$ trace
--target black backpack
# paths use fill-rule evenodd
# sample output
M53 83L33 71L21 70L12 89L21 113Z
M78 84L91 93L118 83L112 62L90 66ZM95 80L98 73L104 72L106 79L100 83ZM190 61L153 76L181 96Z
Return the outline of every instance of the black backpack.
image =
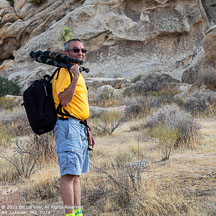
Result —
M55 108L54 102L52 94L52 80L55 74L60 71L60 68L59 68L55 70L51 76L47 75L46 75L40 80L36 80L24 91L23 96L23 105L24 105L28 120L33 131L34 132L39 135L46 133L53 130L57 120L57 112ZM61 110L61 104L59 104L57 110ZM70 72L69 73L72 81L72 76ZM56 80L58 78L58 74L57 76Z

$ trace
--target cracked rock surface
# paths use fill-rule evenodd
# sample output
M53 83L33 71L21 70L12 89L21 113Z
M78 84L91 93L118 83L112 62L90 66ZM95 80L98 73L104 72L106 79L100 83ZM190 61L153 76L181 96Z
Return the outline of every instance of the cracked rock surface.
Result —
M87 0L83 1L79 0L48 0L44 3L40 5L31 4L29 0L15 0L14 8L5 0L0 0L0 47L1 51L0 56L0 61L2 64L0 67L0 74L9 78L17 82L24 90L32 80L42 74L53 71L54 67L33 62L29 55L32 50L50 50L59 52L63 52L63 44L59 38L65 26L72 28L75 37L81 39L88 50L86 67L89 67L91 71L87 77L107 77L111 78L115 77L134 78L136 75L156 72L167 73L176 79L181 79L182 74L191 64L202 48L202 42L205 31L209 28L210 23L214 21L215 7L206 1L188 0L175 0L171 1L165 0L144 1L136 0L132 1L124 0Z

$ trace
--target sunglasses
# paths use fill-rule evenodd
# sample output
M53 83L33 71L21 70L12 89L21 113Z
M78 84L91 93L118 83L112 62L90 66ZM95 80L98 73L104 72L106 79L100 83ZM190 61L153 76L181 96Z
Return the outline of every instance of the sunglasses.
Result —
M81 51L83 53L87 53L87 50L82 48L83 49L76 48L72 48L74 49L70 49L66 50L69 52L73 51L75 53L79 53Z

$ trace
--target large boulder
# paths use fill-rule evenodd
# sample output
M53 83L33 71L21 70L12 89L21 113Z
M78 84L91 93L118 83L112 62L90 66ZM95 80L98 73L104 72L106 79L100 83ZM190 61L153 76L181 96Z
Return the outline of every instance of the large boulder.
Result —
M194 56L192 63L184 70L182 74L181 81L184 83L196 84L200 86L200 85L204 84L208 88L214 90L216 89L216 37L216 26L212 26L212 27L208 29L204 37L203 43L203 47L200 51L196 56Z
M216 90L216 69L213 64L206 55L206 54L203 48L198 54L199 55L195 56L191 64L186 68L182 74L181 82L191 84L195 84L198 86L204 85L208 88L214 90Z
M216 103L216 100L215 91L213 91L206 89L198 89L193 91L183 100L182 104L185 109L186 110L191 113L194 114L199 114L203 112L210 113L212 114L214 112L214 108Z
M210 25L216 25L216 17L215 4L215 0L201 0L202 4L204 8L209 21Z
M175 84L180 82L179 80L175 79L168 74L162 74L159 72L153 72L155 73L150 73L143 76L142 76L140 80L139 80L135 83L133 83L124 90L123 95L126 96L139 95L143 95L151 91L159 91L163 88L167 86L168 84L170 85Z
M186 83L193 84L198 82L201 78L201 74L205 72L203 70L209 61L208 60L203 49L195 56L194 57L192 63L187 67L185 69L182 74L181 81L181 82Z
M0 48L1 52L0 57L0 61L6 59L10 58L14 49L16 46L17 40L16 42L16 37L14 37L10 35L10 39L8 36L7 38L7 32L10 28L10 25L16 21L18 20L18 18L13 8L9 3L9 1L4 0L0 0ZM7 51L10 50L9 52Z
M214 26L213 26L209 29L205 35L203 42L203 46L207 57L208 57L209 61L211 61L215 66L216 69L216 25Z
M42 4L39 5L31 3L27 0L16 0L14 7L10 7L11 10L16 12L16 20L8 20L2 27L0 31L0 49L5 52L1 52L0 61L8 59L11 56L15 57L16 65L26 60L30 65L29 60L29 54L32 49L47 49L51 47L57 50L60 47L61 43L57 43L57 39L61 35L57 29L56 31L58 35L52 33L51 37L51 31L49 35L43 36L43 32L47 31L49 28L63 17L70 11L72 11L81 4L75 0L73 0L69 3L62 0L52 0L46 1ZM35 38L34 42L30 42L32 38ZM38 34L41 37L37 38ZM56 44L60 45L58 46L56 48ZM51 42L53 44L50 46ZM5 9L4 4L3 7ZM0 8L1 10L1 3Z
M104 112L104 108L103 108L96 106L90 106L90 116L91 118L97 116L98 116L102 113Z
M86 80L86 84L88 89L88 93L89 99L90 104L95 103L95 94L97 90L98 89L102 86L104 86L108 85L114 88L115 89L120 89L125 88L127 84L129 84L130 81L124 78L109 78L96 77L92 78L87 78Z
M94 77L92 78L87 78L86 80L86 84L88 87L90 91L95 91L100 87L105 85L109 85L116 89L124 88L130 81L130 80L123 78L108 78L98 77Z
M112 86L108 85L105 85L98 88L95 94L95 100L96 104L101 105L107 105L111 104L116 101L121 101L122 103L123 93L122 95L122 90L118 89L114 89Z
M41 4L40 8L37 4L33 4L28 0L15 0L14 5L14 9L17 15L20 19L25 20L29 19L34 13L35 15L35 11L39 12L40 11L44 9L46 6L47 8L47 4Z
M0 28L2 29L3 26L7 23L9 24L15 22L18 18L13 8L9 3L9 1L5 0L0 0Z

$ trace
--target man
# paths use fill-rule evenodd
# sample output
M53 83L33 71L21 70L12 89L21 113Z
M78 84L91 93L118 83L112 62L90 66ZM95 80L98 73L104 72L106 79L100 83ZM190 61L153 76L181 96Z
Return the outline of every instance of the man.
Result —
M54 76L52 85L53 89L53 96L56 108L61 103L63 113L68 112L72 117L66 117L59 114L54 130L56 145L56 149L61 177L60 192L65 208L66 216L82 216L81 205L81 198L80 177L81 173L85 173L88 172L89 166L89 161L88 144L93 147L95 143L94 139L84 121L89 118L89 111L88 94L83 75L80 73L78 64L74 64L69 71L65 68L61 68L59 73ZM85 60L85 55L87 51L79 39L72 39L65 43L65 54L70 57L79 60ZM72 82L69 72L72 74Z

